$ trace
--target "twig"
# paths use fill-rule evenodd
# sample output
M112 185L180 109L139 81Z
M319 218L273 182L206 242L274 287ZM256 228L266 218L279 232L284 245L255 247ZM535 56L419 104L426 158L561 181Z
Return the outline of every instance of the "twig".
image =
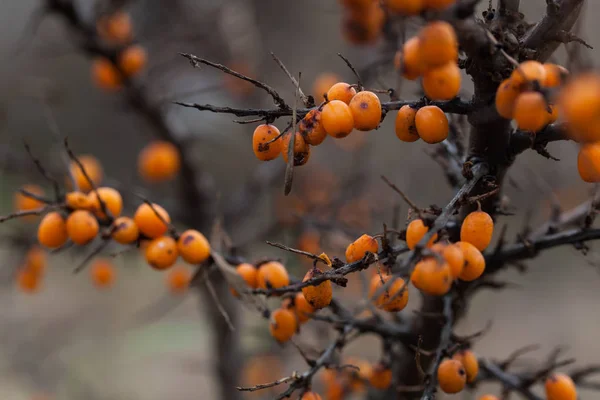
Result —
M297 91L299 96L303 103L307 108L314 106L313 102L309 101L308 97L304 94L301 88L299 82L295 78L289 71L285 66L281 60L272 52L270 54L275 61L292 82L294 86Z
M423 212L421 208L420 208L402 191L386 177L383 175L381 175L381 179L391 188L400 195L403 199L411 208L413 210L418 214L420 218L423 218Z
M235 331L235 327L234 327L231 319L228 313L223 306L220 301L213 285L212 284L208 275L208 269L203 269L204 282L209 292L215 303L215 304L223 318L226 322L231 332Z
M351 70L355 76L357 80L357 84L359 89L359 91L363 90L364 85L359 74L350 61L344 56L340 53L338 53L338 55L346 64Z
M298 378L296 373L295 373L290 376L282 378L273 382L263 384L259 384L249 387L236 387L237 390L251 392L269 388L273 387L289 382Z

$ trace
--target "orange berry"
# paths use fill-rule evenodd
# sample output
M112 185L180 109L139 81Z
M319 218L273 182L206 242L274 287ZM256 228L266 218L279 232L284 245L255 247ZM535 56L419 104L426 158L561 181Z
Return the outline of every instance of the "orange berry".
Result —
M78 157L78 161L80 162L89 178L96 186L100 184L103 178L103 170L101 164L94 156L88 155L83 155ZM76 162L72 161L70 165L70 173L74 178L78 188L83 192L89 192L92 188L92 186L83 173Z
M441 142L447 138L449 130L449 125L447 117L439 107L435 106L425 106L418 110L415 117L415 122L418 134L426 143L433 144Z
M372 367L371 372L369 379L370 384L375 388L380 390L384 390L389 388L391 384L392 380L392 373L391 369L386 366L382 363L377 363Z
M494 228L494 223L491 217L488 213L481 211L475 211L468 214L461 225L460 240L464 242L468 242L475 246L478 250L482 251L486 249L491 242Z
M90 211L94 213L98 218L106 219L107 217L103 210L100 200L101 199L113 219L121 215L123 205L123 201L120 193L115 189L107 187L102 187L92 191L88 195L90 206Z
M497 90L495 100L496 109L499 115L506 119L512 119L514 114L515 104L521 92L520 88L510 79L505 79L507 80L502 81Z
M325 396L326 400L343 400L348 390L345 386L339 379L335 378L332 382L326 385Z
M408 105L405 105L400 108L396 117L395 124L395 132L397 137L401 140L405 142L413 142L419 140L419 136L417 130L415 122L415 118L417 110L413 108Z
M425 94L429 99L436 100L450 100L458 95L461 85L461 76L460 69L453 60L441 66L427 70L423 75L422 84Z
M294 299L294 310L299 323L301 324L304 323L310 319L310 314L312 314L316 311L309 302L308 302L303 293L297 293Z
M43 207L44 203L38 200L28 196L27 196L19 191L14 194L14 207L16 211L28 211L37 209ZM36 185L30 184L22 186L22 189L34 195L43 196L44 192L42 188Z
M327 280L315 286L307 286L302 289L302 293L310 305L315 309L321 309L328 306L332 299L332 286L331 281ZM319 276L324 273L316 267L314 267L306 273L303 282L305 282L311 279Z
M118 243L123 244L130 244L134 242L138 239L139 235L139 230L132 218L128 217L118 217L113 223L114 230L112 234L112 238Z
M206 260L210 255L211 250L209 242L203 234L195 230L187 230L181 234L177 242L178 252L185 261L191 264L199 264Z
M419 290L427 294L435 296L440 296L445 294L450 290L452 283L452 278L449 265L445 262L439 262L435 257L428 257L417 263L411 275L411 283Z
M304 393L300 399L301 400L322 400L321 396L320 395L316 393L311 391L308 391Z
M66 223L62 216L57 212L50 212L44 216L39 225L37 234L39 243L48 248L58 248L65 244L68 238Z
M327 97L330 102L334 100L338 100L343 102L349 104L353 97L357 94L356 89L349 84L344 82L338 82L331 87L327 92Z
M572 139L582 142L594 142L600 140L600 75L593 73L583 73L572 80L561 90L557 104L566 122L567 132Z
M401 278L394 278L393 283L385 289L383 293L376 298L375 303L377 307L389 312L398 312L405 308L409 300L408 288L405 281ZM383 274L382 275L376 274L371 279L369 290L369 297L372 298L380 289L383 285L393 278L391 275Z
M141 46L137 45L134 45L129 47L124 50L119 54L118 63L119 68L126 76L131 77L137 75L145 66L147 62L147 54L145 49Z
M340 100L334 100L327 103L323 108L321 116L323 127L329 135L335 138L342 138L348 136L354 128L354 121L352 112L347 104Z
M348 381L350 386L349 389L353 391L359 392L365 390L365 382L368 382L371 374L371 364L365 360L356 358L352 358L348 357L343 363L347 365L352 365L358 368L358 372L355 368L350 369L350 368L344 370L343 377Z
M468 350L463 350L456 353L453 357L453 359L459 361L463 366L466 373L466 379L468 383L473 382L477 377L479 370L479 365L478 360L476 356L472 351Z
M131 40L133 35L132 24L129 15L125 12L116 12L113 14L100 18L97 25L98 34L105 40L119 44L125 43Z
M105 58L97 58L93 60L91 72L93 81L98 88L113 92L119 90L122 86L122 78L120 72L111 61Z
M442 10L455 3L457 1L455 0L423 0L425 8L436 10Z
M94 239L97 235L99 231L99 225L97 220L89 211L83 210L76 210L69 215L66 222L66 227L68 235L72 242L79 245L85 245Z
M546 75L546 71L543 65L537 61L531 60L520 63L519 68L515 68L512 73L510 77L514 85L522 89L527 87L527 86L535 81L537 81L539 85L542 85L545 79Z
M557 106L552 104L553 105L549 105L550 111L547 116L548 118L548 124L551 124L557 121L559 117L559 110Z
M353 117L355 130L364 131L369 131L377 128L381 120L382 112L381 104L379 98L375 93L368 91L361 91L353 97L349 104L350 110Z
M174 265L178 257L177 243L172 237L163 236L152 240L147 246L145 250L145 257L148 264L155 269L160 270L166 269Z
M548 63L544 63L543 67L545 71L545 77L542 84L545 87L550 88L559 87L565 80L569 74L568 70L562 66L556 64Z
M464 267L459 277L462 281L472 281L480 277L483 273L485 269L485 259L482 254L475 246L470 243L466 242L459 242L455 243L460 247L463 253L465 261Z
M189 287L192 277L192 275L190 271L184 267L173 267L168 273L166 278L166 282L169 289L171 293L177 294L185 292Z
M75 192L70 192L66 194L65 198L66 206L74 210L80 209L85 210L89 209L91 205L90 200L86 194L82 192L78 191L73 191Z
M489 394L487 394L482 396L477 400L500 400L497 396Z
M446 393L453 394L460 392L464 389L466 382L466 372L461 362L456 360L446 359L439 366L437 373L438 382L441 390Z
M141 233L149 238L156 238L165 234L168 229L168 225L164 222L171 223L170 217L166 210L157 204L152 204L152 207L145 203L139 206L134 215L134 221ZM155 214L157 213L162 217L160 218Z
M342 22L342 33L345 39L351 43L359 45L363 45L372 43L376 41L382 33L382 29L385 21L385 14L378 2L371 1L369 6L363 9L350 9L344 16Z
M317 109L313 109L307 113L305 117L299 122L299 131L302 136L307 144L315 146L320 144L326 139L327 133L321 122L321 112Z
M422 219L417 219L410 222L407 228L406 235L406 242L409 249L413 250L429 230L429 229L424 223ZM438 237L437 232L429 241L425 247L431 247Z
M294 147L293 151L294 155L294 166L301 166L307 163L310 157L310 147L299 132L295 132ZM291 138L291 133L284 134L283 141L282 153L285 163L289 162L288 161L288 155Z
M514 114L513 116L519 128L523 130L537 132L547 125L548 121L548 106L542 94L537 92L526 92L519 95L515 104Z
M269 143L280 135L279 129L273 125L267 124L261 124L254 130L252 142L254 154L260 161L269 161L277 158L282 151L283 145L281 138Z
M26 268L21 268L17 273L17 284L20 290L26 293L34 293L38 291L40 287L41 281L41 276L34 271Z
M94 262L90 268L90 272L92 280L95 286L99 288L105 288L111 286L115 279L116 272L114 266L108 260L100 259Z
M396 70L400 71L405 78L411 80L415 80L423 73L424 67L421 59L420 46L420 42L418 37L412 37L403 44L403 48L396 53L394 60Z
M577 400L577 391L574 383L572 379L568 376L564 374L560 373L556 373L551 375L546 379L545 384L545 391L547 400Z
M26 268L32 271L37 274L42 274L46 268L47 260L47 256L45 251L41 247L33 245L28 251L25 257L25 264Z
M281 343L288 342L296 332L298 326L295 314L291 310L280 308L271 313L271 321L269 327L271 336Z
M577 164L579 174L583 181L590 183L600 182L600 142L596 143L591 143L582 145L578 153Z
M444 65L450 62L456 63L458 58L458 42L456 34L453 27L449 23L442 21L435 21L426 25L421 31L419 35L419 43L421 62L425 64L426 69Z
M440 254L449 265L452 278L458 278L464 267L465 261L464 256L462 251L459 247L454 244L450 244L436 243L431 248L431 250Z
M242 277L248 287L252 288L256 288L258 286L257 269L252 264L246 263L241 263L236 268L237 273ZM239 294L234 288L230 288L231 293L238 298Z
M323 73L318 76L315 81L313 85L312 93L317 104L325 99L325 95L331 87L339 81L339 77L335 74L331 73Z
M289 276L287 271L285 267L280 263L276 261L272 261L266 263L259 266L257 275L258 287L263 289L274 288L278 288L286 286L289 284Z
M367 252L377 254L378 250L378 244L377 240L366 234L364 234L357 239L348 246L345 253L347 263L352 263L360 260L364 258Z
M424 0L384 0L384 6L388 8L392 12L408 16L420 14L423 10L424 6Z
M167 141L153 141L144 147L138 155L138 172L143 179L149 182L159 182L169 180L175 177L180 169L181 161L179 151L175 145Z

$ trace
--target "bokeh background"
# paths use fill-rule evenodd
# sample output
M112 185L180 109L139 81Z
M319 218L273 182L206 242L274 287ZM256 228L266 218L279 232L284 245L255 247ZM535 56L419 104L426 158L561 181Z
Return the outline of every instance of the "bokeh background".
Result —
M267 256L280 257L300 277L308 266L302 259L264 245L266 239L297 246L299 239L341 257L348 241L361 232L381 232L383 222L390 223L394 208L399 204L403 222L408 208L378 178L384 173L419 205L444 204L452 195L440 168L429 155L426 143L401 143L394 135L391 117L378 130L367 134L354 133L343 143L329 139L313 151L308 165L298 169L291 200L282 202L283 160L260 164L251 153L252 125L233 124L230 116L200 112L171 105L172 100L239 106L271 107L271 100L263 92L249 91L210 68L194 69L177 52L188 52L238 68L271 84L292 104L293 86L272 60L269 51L278 55L293 73L302 72L301 84L309 93L317 76L330 72L350 82L353 76L336 54L345 54L360 69L385 57L381 46L359 47L345 41L340 29L341 9L336 1L208 0L138 0L125 3L134 21L136 39L149 50L149 66L140 78L153 101L163 105L173 129L185 141L219 197L218 209L237 206L237 217L226 226L236 245L251 259ZM211 326L204 310L215 306L191 291L175 297L166 290L165 275L149 269L135 251L113 259L119 270L116 285L106 292L96 289L85 272L74 276L70 271L87 253L70 251L52 256L42 290L34 295L20 292L13 281L24 251L12 238L34 235L35 224L13 221L2 225L0 284L0 397L4 399L73 399L189 400L216 396ZM99 91L90 80L90 61L77 49L76 42L59 17L48 15L38 25L31 22L43 3L39 0L3 0L0 6L0 146L2 168L0 205L3 215L11 212L14 191L24 183L47 184L34 173L22 145L25 140L46 165L60 169L61 142L53 135L36 94L51 92L51 107L61 131L78 154L92 153L102 162L109 185L139 189L167 207L176 208L174 184L146 185L138 178L136 163L138 152L156 133L119 95ZM597 305L600 270L592 246L587 258L572 248L554 249L527 263L529 270L524 275L511 270L500 277L517 285L500 292L482 292L474 298L468 317L459 324L458 332L473 333L493 320L493 327L474 348L481 356L500 357L521 346L537 343L542 349L531 356L541 358L559 344L582 364L600 361L597 337L600 327ZM509 224L509 238L514 238L530 214L532 227L547 218L552 197L567 210L590 197L592 188L579 180L576 168L576 146L571 143L550 144L549 151L562 161L550 161L532 152L523 153L509 173L512 182L504 190L517 215L499 218L499 225ZM251 310L239 304L242 320L236 332L241 343L238 368L244 375L239 384L263 383L304 367L293 346L280 347L269 337L265 321ZM304 218L302 224L289 224L284 217L301 210L296 201L309 202L322 192L333 193L332 205ZM579 34L593 46L600 45L595 22L600 14L600 3L588 1ZM321 324L310 321L296 340L311 349L322 349L328 339ZM344 354L377 361L381 346L371 337L350 346ZM367 86L382 89L398 85L389 59L382 75ZM544 12L544 0L523 1L522 12L533 22ZM356 278L341 296L349 301L362 297L360 281ZM239 194L247 181L259 182L252 204ZM344 228L322 228L316 237L311 222L341 220ZM402 82L400 98L418 98L418 86ZM85 15L92 17L94 1L78 1ZM565 50L560 48L556 60L565 62ZM592 51L588 55L597 63L600 53ZM582 393L582 399L594 399L594 394ZM470 92L467 78L463 91Z

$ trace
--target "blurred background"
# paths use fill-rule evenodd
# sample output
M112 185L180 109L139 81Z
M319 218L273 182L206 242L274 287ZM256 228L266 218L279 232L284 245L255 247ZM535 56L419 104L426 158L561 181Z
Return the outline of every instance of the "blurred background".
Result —
M309 163L297 169L292 195L283 199L283 160L261 163L253 155L251 144L254 125L233 124L233 117L174 106L172 100L242 107L272 107L272 100L262 92L206 66L196 70L177 52L187 52L218 62L271 84L292 105L295 88L269 55L273 51L295 76L301 71L301 87L318 97L318 80L354 81L353 75L336 54L343 53L362 71L379 64L382 72L366 86L371 89L400 88L401 99L419 99L419 86L398 80L393 70L393 52L382 38L369 45L354 44L342 28L342 9L336 1L208 0L141 0L112 2L130 14L136 41L148 51L148 65L136 79L202 173L202 184L216 201L207 215L227 214L226 230L241 253L250 259L280 257L295 276L303 276L310 263L264 244L266 239L343 258L346 244L364 232L380 233L384 222L390 224L398 207L403 229L407 208L379 178L385 174L419 205L444 205L453 194L425 142L401 143L394 135L392 118L388 118L378 130L364 134L356 131L344 140L329 139L313 149ZM216 398L218 391L213 340L216 333L206 315L215 305L193 291L171 294L164 273L153 271L134 250L112 258L118 272L115 284L105 291L94 287L87 270L75 276L71 271L88 253L74 249L50 256L45 278L36 294L24 293L14 282L29 241L35 238L35 223L12 221L2 224L0 307L0 397L4 399L122 399L139 400ZM49 184L38 175L22 144L24 140L50 171L62 171L62 144L51 127L52 118L77 154L93 154L103 166L106 184L122 189L129 214L138 200L131 192L136 191L165 206L174 215L185 214L178 202L175 182L148 184L138 176L137 157L142 147L159 137L154 126L131 105L126 94L101 91L91 79L91 60L81 49L81 42L60 15L48 14L41 18L43 0L3 0L0 4L0 146L2 170L0 204L3 215L12 212L14 191L24 184L37 184L49 191ZM531 262L525 275L509 270L500 277L518 285L500 292L483 291L475 297L467 317L459 324L458 333L474 333L492 319L493 327L474 348L480 355L501 358L518 347L536 343L542 348L532 356L541 358L559 344L582 364L600 361L596 334L600 326L596 308L600 269L593 251L586 258L572 248L552 249ZM574 143L550 144L549 150L560 162L545 159L533 152L525 152L510 171L505 193L517 215L500 217L498 225L509 224L509 238L514 238L530 218L533 227L548 218L551 199L556 198L566 210L591 197L591 188L577 177ZM269 335L265 319L237 302L240 318L235 334L241 346L234 356L240 386L264 383L306 368L292 345L278 346ZM325 326L312 320L295 339L301 346L316 350L324 348L329 337ZM594 22L600 14L600 3L589 1L578 33L593 46L600 45ZM377 339L367 337L350 345L343 355L378 361L382 351ZM93 28L98 2L83 0L74 2L85 23ZM545 12L544 0L522 1L522 12L534 23ZM347 301L362 297L360 279L352 278L348 289L337 294ZM565 63L567 54L561 46L555 60ZM418 28L417 23L407 22L407 34ZM469 79L464 79L464 93L469 97ZM596 63L600 53L592 51L588 54ZM263 392L248 397L269 397ZM178 220L178 228L191 227ZM275 123L282 130L288 122Z

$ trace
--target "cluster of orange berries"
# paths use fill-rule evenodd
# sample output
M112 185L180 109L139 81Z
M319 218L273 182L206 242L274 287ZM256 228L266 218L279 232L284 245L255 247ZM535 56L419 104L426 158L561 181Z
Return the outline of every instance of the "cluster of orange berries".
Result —
M347 368L338 370L332 369L326 369L322 375L322 379L325 389L325 398L328 400L341 400L351 393L360 393L365 391L368 385L377 390L384 390L390 388L392 381L392 372L388 364L383 361L372 363L362 359L351 357L342 360L345 365L353 365L359 369Z
M455 354L452 358L443 360L438 367L437 373L438 385L442 391L449 394L453 394L461 392L467 383L473 382L477 377L479 370L479 363L475 354L470 350L461 350ZM494 396L487 395L480 398L487 400L494 399Z
M540 91L559 87L567 76L568 72L564 67L551 63L542 64L533 60L522 62L512 73L511 76L502 82L497 90L495 102L498 113L506 119L514 119L519 129L534 132L539 131L547 125L554 122L558 119L558 108L553 104L549 104L544 95Z
M326 95L327 102L320 107L309 111L298 124L298 130L295 134L293 151L294 157L294 164L298 166L306 164L310 156L310 146L320 145L328 135L338 139L346 137L355 129L362 131L370 131L378 127L382 117L382 107L378 96L373 92L364 90L357 92L354 86L343 82L339 82L330 87ZM282 154L285 162L287 162L290 143L292 133L286 133L282 136L279 130L274 125L262 124L255 129L253 136L253 149L256 156L259 160L266 161L272 160Z
M118 12L111 15L107 15L100 18L97 23L96 30L98 37L111 46L119 48L119 51L114 60L106 57L99 57L94 60L92 66L92 77L97 86L108 91L116 91L121 88L125 79L129 79L140 73L146 65L147 59L147 54L145 49L141 46L131 44L133 36L132 24L129 15L124 12Z

